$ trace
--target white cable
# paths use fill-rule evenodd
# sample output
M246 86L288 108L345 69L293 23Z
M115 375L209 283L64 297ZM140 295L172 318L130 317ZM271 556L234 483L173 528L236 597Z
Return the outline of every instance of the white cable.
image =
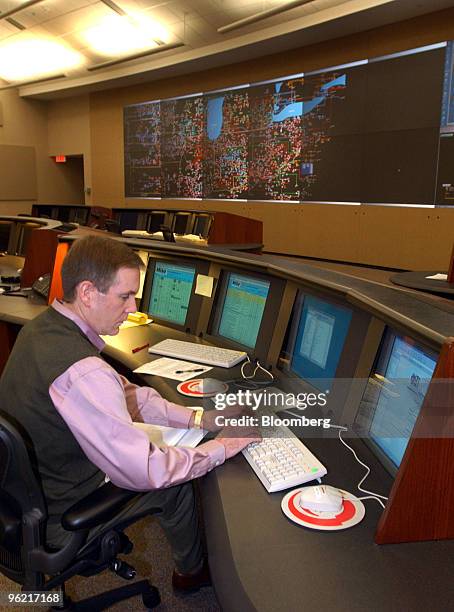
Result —
M347 496L343 496L343 498L352 501L361 500L372 499L376 501L384 508L385 508L385 506L381 499L380 499L374 495L370 495L370 496L357 497L355 496L351 497Z
M248 354L246 355L247 359L247 360L242 363L241 370L241 374L244 380L245 379L250 379L254 378L256 370L256 367L254 370L253 374L249 376L246 375L244 371L245 366L250 365L252 365L252 363Z
M338 435L341 442L354 456L358 463L366 469L366 473L360 481L357 486L358 490L371 496L377 498L377 502L379 499L378 498L386 500L389 498L382 495L365 489L361 487L362 483L366 480L371 471L369 467L363 462L359 459L354 449L350 446L343 440L341 432L342 430L347 431L347 428L340 426L330 425L330 427L339 429ZM382 502L382 506L385 507L383 504Z
M250 359L249 355L247 355L247 361L243 362L241 369L241 374L244 380L250 380L254 379L259 369L266 373L271 379L271 381L274 381L274 375L263 367L257 359L255 367ZM254 369L251 375L245 375L245 367L249 365L254 366Z
M274 375L260 364L260 363L257 359L257 365L256 369L260 369L261 370L271 378L271 381L274 381Z

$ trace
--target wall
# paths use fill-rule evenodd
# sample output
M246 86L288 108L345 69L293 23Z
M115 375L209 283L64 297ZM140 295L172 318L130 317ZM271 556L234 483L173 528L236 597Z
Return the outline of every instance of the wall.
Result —
M87 173L90 177L89 116L88 97L55 102L51 104L41 101L19 98L16 88L0 91L0 101L3 111L3 124L0 128L0 146L4 154L8 153L9 169L3 165L0 169L0 214L30 213L33 203L80 203L80 181L75 175L75 168L66 170L59 166L50 156L55 154L50 148L54 149L60 147L87 156L88 164ZM11 169L16 173L15 194L4 188L4 180L10 178ZM30 150L34 150L33 163L28 159Z
M83 156L83 177L85 188L91 188L91 161L90 136L89 97L85 95L50 102L48 108L48 147L49 155ZM59 179L65 178L70 192L66 203L76 203L80 204L84 202L73 200L80 198L79 183L75 168L69 162L67 166L62 165L58 168L62 174ZM85 203L91 204L91 193L85 193ZM55 189L56 193L61 193L61 184L56 184ZM72 190L69 185L73 185Z
M454 38L454 8L445 11L327 42L225 67L221 70L211 70L159 81L149 84L97 93L90 96L90 111L93 194L93 203L99 205L137 207L169 207L194 208L194 202L165 200L161 201L124 199L123 154L123 106L134 103L216 89L335 65L360 59L382 55ZM416 269L447 268L453 240L454 209L427 209L322 205L298 205L281 203L198 201L197 208L235 212L263 220L265 249L269 251L394 267Z

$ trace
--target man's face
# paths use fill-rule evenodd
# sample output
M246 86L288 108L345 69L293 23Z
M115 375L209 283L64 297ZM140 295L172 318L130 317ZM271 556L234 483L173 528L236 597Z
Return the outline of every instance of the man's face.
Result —
M139 270L130 268L123 267L118 270L113 282L107 292L103 294L94 287L89 312L89 322L92 328L100 335L116 335L122 322L126 319L128 314L136 311L135 295L139 288L140 277Z

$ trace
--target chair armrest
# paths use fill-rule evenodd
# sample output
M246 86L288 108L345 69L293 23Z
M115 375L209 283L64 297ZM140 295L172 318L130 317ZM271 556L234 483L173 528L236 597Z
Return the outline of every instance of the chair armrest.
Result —
M84 529L89 529L102 524L113 518L132 500L143 494L136 491L131 491L119 488L110 482L98 488L90 494L69 508L62 516L61 523L65 530L70 531L76 531Z

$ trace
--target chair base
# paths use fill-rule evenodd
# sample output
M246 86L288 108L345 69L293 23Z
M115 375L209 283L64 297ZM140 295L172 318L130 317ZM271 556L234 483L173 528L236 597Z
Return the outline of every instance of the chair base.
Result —
M62 612L98 612L106 609L114 604L140 594L144 605L146 609L152 609L159 605L161 600L158 589L147 580L142 580L86 599L81 601L73 602L70 598L65 596L63 607L54 607L50 609Z

